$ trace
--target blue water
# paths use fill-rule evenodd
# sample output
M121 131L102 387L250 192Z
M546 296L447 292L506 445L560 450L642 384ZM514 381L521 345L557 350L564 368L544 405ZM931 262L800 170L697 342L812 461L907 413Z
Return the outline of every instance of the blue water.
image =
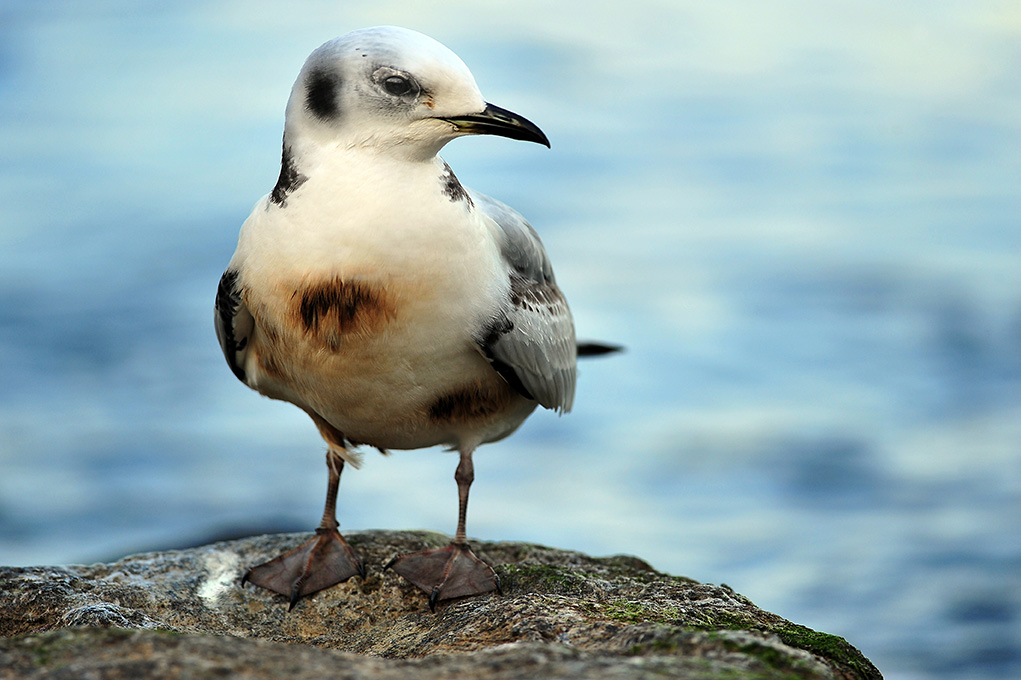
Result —
M541 230L583 336L627 344L624 356L583 364L575 412L563 418L538 413L513 438L479 451L468 533L489 539L529 540L601 554L636 553L666 571L730 585L782 617L849 638L891 679L1021 677L1021 70L1021 15L1012 2L825 2L790 0L779 3L638 2L592 10L585 4L516 2L502 9L445 2L309 3L6 2L0 18L0 564L19 565L91 561L248 530L309 529L318 521L325 484L322 442L303 413L247 391L227 370L212 333L212 297L244 217L276 180L284 103L299 66L312 47L351 28L389 22L417 28L450 45L471 67L488 99L534 119L551 138L553 150L497 138L458 139L443 152L464 183L515 205ZM430 451L367 456L363 469L345 474L339 503L343 528L455 528L454 457Z

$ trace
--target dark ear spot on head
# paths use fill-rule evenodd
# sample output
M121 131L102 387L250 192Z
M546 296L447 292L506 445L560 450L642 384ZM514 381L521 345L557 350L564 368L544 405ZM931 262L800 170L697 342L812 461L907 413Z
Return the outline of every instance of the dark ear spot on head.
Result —
M314 70L308 74L306 82L306 107L313 115L321 120L328 120L336 117L339 112L337 97L341 84L340 77L322 70Z

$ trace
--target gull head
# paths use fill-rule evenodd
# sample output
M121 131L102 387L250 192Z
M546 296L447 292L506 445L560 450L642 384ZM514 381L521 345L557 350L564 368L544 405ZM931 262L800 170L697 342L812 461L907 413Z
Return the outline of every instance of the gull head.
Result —
M449 140L468 134L491 134L548 145L548 140L539 128L523 117L485 101L469 69L457 55L432 38L408 29L387 26L357 30L325 43L309 55L293 87L286 112L285 137L290 143L324 146L373 148L396 155L421 159L432 158Z

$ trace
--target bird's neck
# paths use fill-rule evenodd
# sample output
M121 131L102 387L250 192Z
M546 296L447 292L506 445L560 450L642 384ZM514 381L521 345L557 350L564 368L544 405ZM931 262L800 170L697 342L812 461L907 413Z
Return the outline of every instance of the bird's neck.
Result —
M374 134L371 129L363 131L358 135L322 134L312 130L302 130L300 134L292 130L284 129L283 146L288 152L295 169L306 176L323 165L335 165L339 159L350 159L353 168L362 163L383 164L397 167L401 165L430 165L442 164L437 155L445 142L426 143L421 140L397 139L384 133Z
M282 164L289 167L286 171L305 178L330 179L350 183L373 182L385 185L410 181L425 176L442 175L445 167L443 160L435 154L423 156L398 153L372 145L349 145L337 143L324 144L292 143L285 135L283 146Z

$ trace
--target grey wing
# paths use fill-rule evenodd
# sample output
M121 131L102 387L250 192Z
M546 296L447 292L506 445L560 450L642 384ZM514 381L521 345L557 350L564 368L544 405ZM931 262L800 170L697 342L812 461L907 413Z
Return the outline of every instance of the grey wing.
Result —
M229 269L222 275L218 286L214 310L214 325L221 348L229 366L237 378L243 382L247 382L244 367L250 337L254 329L254 319L243 301L239 284L237 271Z
M497 371L514 387L525 396L538 401L542 406L562 412L570 411L575 392L577 350L573 320L566 300L556 284L551 264L539 237L529 223L518 213L499 201L475 192L470 192L475 205L493 221L503 257L509 265L510 291L494 318L478 339L480 349Z

